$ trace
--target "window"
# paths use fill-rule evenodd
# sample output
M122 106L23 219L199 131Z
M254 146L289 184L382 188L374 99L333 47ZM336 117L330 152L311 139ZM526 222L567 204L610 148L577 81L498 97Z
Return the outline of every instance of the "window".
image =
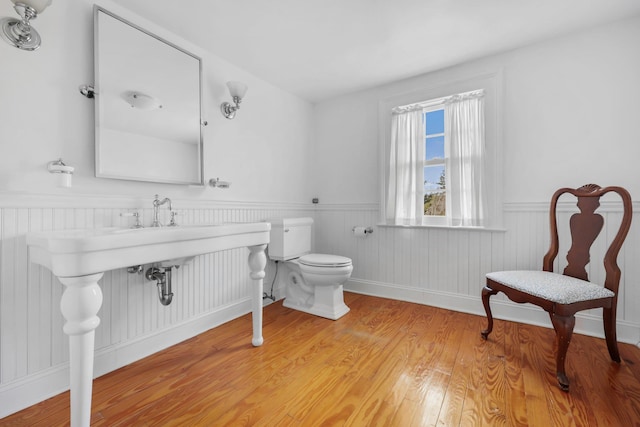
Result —
M444 108L439 108L431 111L427 109L424 113L425 133L425 156L423 173L424 177L424 216L445 216L446 214L445 149L444 116Z
M495 190L499 173L497 165L496 116L496 79L493 75L475 87L469 87L473 82L453 85L467 90L444 96L416 98L416 94L405 95L381 104L380 114L387 114L385 133L386 140L381 146L384 150L384 196L386 201L382 209L385 223L391 225L424 225L478 227L499 227L501 223L499 197ZM485 110L488 87L489 93L489 123L487 139ZM408 98L410 102L404 103L397 102ZM446 86L432 92L442 92Z

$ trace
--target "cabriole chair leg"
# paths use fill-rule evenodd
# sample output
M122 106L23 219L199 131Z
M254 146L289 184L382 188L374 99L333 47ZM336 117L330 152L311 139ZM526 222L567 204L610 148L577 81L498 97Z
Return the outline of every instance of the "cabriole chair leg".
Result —
M485 340L488 339L488 335L492 332L493 326L493 318L490 306L489 300L491 296L496 294L498 292L486 286L482 289L482 300L485 310L487 316L488 324L485 330L481 331L481 335Z
M551 319L556 333L557 343L557 349L556 364L557 378L560 388L564 391L569 391L569 380L565 371L565 363L567 351L570 343L575 323L575 316L563 316L552 314Z
M610 308L605 308L603 311L603 320L605 336L608 349L611 359L619 364L621 361L617 344L616 323L616 314L614 309Z

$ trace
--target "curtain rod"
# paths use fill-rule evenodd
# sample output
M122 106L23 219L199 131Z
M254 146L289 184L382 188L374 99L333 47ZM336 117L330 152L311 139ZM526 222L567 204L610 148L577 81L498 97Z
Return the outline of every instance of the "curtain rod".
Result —
M477 90L470 91L426 101L399 106L392 108L392 113L401 113L423 109L445 104L451 102L462 100L462 99L477 98L484 96L484 89L479 89Z

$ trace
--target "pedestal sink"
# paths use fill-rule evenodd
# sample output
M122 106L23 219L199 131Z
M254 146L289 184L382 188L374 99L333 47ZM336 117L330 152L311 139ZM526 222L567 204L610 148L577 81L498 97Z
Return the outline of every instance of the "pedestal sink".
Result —
M212 225L135 229L107 228L87 230L72 230L28 233L26 238L31 260L50 269L65 287L60 306L65 320L64 331L69 337L70 353L71 427L90 426L93 367L94 335L100 320L97 315L102 303L102 292L98 282L105 271L137 265L156 263L167 265L179 265L196 255L247 246L250 251L248 259L251 277L256 283L251 293L253 329L252 345L262 346L262 303L264 270L266 263L265 249L269 241L270 223L228 223Z

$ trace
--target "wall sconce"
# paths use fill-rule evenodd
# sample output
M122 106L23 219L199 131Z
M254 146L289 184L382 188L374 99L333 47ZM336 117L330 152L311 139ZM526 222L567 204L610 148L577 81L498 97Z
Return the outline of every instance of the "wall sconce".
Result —
M41 45L41 38L36 30L30 25L30 21L37 18L38 14L42 13L52 2L52 0L9 0L14 4L14 8L22 19L10 18L7 17L0 20L0 35L6 42L19 49L31 51L35 50Z
M228 119L232 119L235 117L236 111L240 108L240 104L248 88L245 84L235 81L228 81L227 84L230 93L233 99L235 105L225 102L221 104L221 110L223 115Z
M61 158L56 161L49 162L47 168L50 173L58 175L58 179L57 186L67 188L71 187L72 181L72 175L74 171L74 167L66 165Z

